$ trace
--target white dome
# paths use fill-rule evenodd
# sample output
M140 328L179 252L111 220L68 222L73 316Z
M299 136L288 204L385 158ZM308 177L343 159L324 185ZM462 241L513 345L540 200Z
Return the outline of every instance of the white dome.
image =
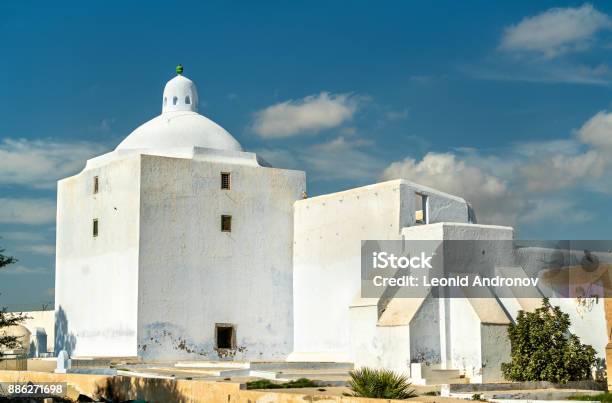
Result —
M163 101L162 114L139 126L117 146L116 150L139 149L162 149L192 147L210 148L219 150L242 151L242 147L234 137L220 126L211 120L197 113L198 97L196 85L190 80L182 75L182 66L178 75L172 79L166 84L163 95Z
M179 111L166 112L140 126L135 130L117 146L117 150L134 149L158 149L188 147L199 147L223 150L243 151L237 140L223 128L211 120L195 112Z

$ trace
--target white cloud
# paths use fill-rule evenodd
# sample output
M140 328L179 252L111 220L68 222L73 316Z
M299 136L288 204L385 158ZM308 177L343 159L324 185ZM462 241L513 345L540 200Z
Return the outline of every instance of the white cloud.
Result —
M341 136L327 142L315 144L310 146L297 149L261 149L256 152L275 167L305 170L308 174L309 178L315 181L326 181L345 180L361 182L375 180L385 165L384 161L376 156L372 151L372 143L359 138Z
M4 268L0 269L0 274L15 275L33 275L49 273L51 271L47 268L43 267L30 267L18 264L14 265L10 265Z
M583 57L575 55L569 58L568 53L588 50L596 43L598 34L604 31L612 30L612 20L606 15L596 10L589 3L576 8L553 8L537 15L525 18L520 22L505 29L498 47L504 54L496 53L487 57L482 63L461 67L466 73L479 79L505 81L515 81L537 83L562 83L584 85L608 86L612 84L612 72L609 65L601 59L601 55L591 52Z
M419 161L411 158L390 164L383 172L383 179L403 178L453 194L461 196L473 206L479 223L516 226L521 223L530 223L550 219L565 222L575 222L587 220L592 218L588 212L581 211L575 201L563 195L541 189L528 190L517 168L521 166L523 160L512 153L506 156L506 166L496 171L491 162L497 160L497 157L486 157L475 155L471 150L471 154L429 153Z
M581 128L576 131L574 140L544 142L533 146L533 152L527 155L529 158L517 167L517 171L527 190L541 192L568 189L578 186L604 193L612 193L611 176L606 174L612 170L612 160L610 156L612 149L612 113L601 111L589 119Z
M420 179L428 183L434 182L447 192L459 195L478 193L496 197L507 192L506 186L502 181L478 168L467 164L463 161L457 159L455 155L448 153L434 153L430 152L425 155L422 160L418 162L410 157L401 162L392 163L385 171L384 176L391 177L401 177L412 180Z
M262 148L255 151L257 156L261 158L266 162L271 165L278 168L289 169L304 169L300 162L296 154L293 150L277 148L274 149L270 148Z
M55 221L56 213L55 201L50 199L14 198L0 198L0 223L17 224L38 225L52 223Z
M323 92L318 95L313 95L297 100L290 100L273 105L255 113L254 120L252 127L253 131L264 138L284 138L307 133L317 133L323 130L337 127L352 119L359 106L360 98L350 94L332 94Z
M466 74L479 79L501 81L512 81L549 84L560 83L584 85L605 86L612 84L612 73L608 65L603 62L592 66L559 60L532 60L503 58L503 59L490 60L483 64L476 66L467 66L462 68Z
M344 179L361 181L375 178L377 173L384 165L381 160L371 153L372 144L364 140L359 139L349 140L342 136L328 142L312 146L308 151L302 155L302 159L308 169L313 175L315 180L331 181Z
M578 139L584 143L592 146L606 148L612 148L612 114L605 111L601 111L590 119L578 130L577 135Z
M576 195L586 190L612 194L612 160L610 156L612 149L612 113L600 112L587 121L576 133L575 138L514 144L509 147L490 154L483 154L473 149L459 149L452 153L428 153L420 160L409 158L390 164L382 173L384 179L404 178L463 197L474 206L479 222L490 224L510 224L555 219L559 221L572 222L591 219L589 212L581 210Z
M589 48L595 34L602 29L610 29L612 23L607 15L595 10L591 4L585 4L577 8L552 8L540 14L525 18L517 24L506 28L500 44L500 48L507 51L530 52L542 55L546 58L552 58L567 52L584 50Z
M18 241L22 242L24 241L29 242L42 241L46 238L38 231L34 232L18 231L11 231L9 232L4 232L0 233L0 239L5 240L14 241Z
M552 154L535 156L530 160L523 163L517 166L517 170L520 175L525 187L529 191L534 191L538 192L559 190L573 187L578 183L600 178L607 167L606 157L596 150L590 150L583 153L570 156L566 155Z
M55 245L49 244L25 244L17 247L17 250L31 253L41 255L55 255Z
M77 173L83 168L86 160L91 157L104 151L104 146L90 142L64 142L52 140L34 140L5 138L0 143L0 185L19 185L36 188L53 188L58 179Z
M90 127L91 130L95 132L99 132L106 133L111 132L116 121L116 119L114 118L104 118L97 124Z
M521 222L536 222L549 219L572 223L578 223L590 220L594 217L588 212L580 209L575 202L567 200L560 200L552 198L535 199L530 202L521 217Z
M401 110L392 110L388 111L385 113L385 117L389 120L403 120L409 117L409 112L408 108L405 108Z
M419 161L412 158L407 158L402 161L392 163L385 169L382 175L383 179L393 179L402 178L456 195L463 197L474 206L479 221L487 223L506 224L514 224L517 220L517 213L512 211L512 206L516 201L512 196L505 181L489 172L483 167L471 164L450 153L437 153L429 152ZM503 204L506 208L500 208Z

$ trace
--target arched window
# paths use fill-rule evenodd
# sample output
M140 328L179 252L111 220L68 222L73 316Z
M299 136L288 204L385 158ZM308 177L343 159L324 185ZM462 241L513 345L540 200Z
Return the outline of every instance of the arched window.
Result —
M167 104L167 97L164 97L164 101L163 102L165 107Z
M174 98L173 96L173 105L176 105L178 100L179 99L175 96Z
M185 104L189 104L191 103L190 98L191 97L187 96L185 98Z

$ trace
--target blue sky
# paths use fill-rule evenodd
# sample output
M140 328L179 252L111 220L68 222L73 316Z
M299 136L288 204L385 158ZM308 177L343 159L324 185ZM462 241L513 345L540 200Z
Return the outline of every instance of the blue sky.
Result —
M403 177L465 197L475 206L479 222L515 225L520 239L609 239L612 221L609 211L612 189L612 4L601 2L443 2L276 2L106 2L61 3L7 2L0 4L0 89L0 245L20 261L0 275L0 304L13 309L38 307L53 300L55 180L78 172L89 157L111 150L138 125L160 113L162 88L179 62L185 66L185 75L197 83L201 99L200 112L222 125L239 140L246 150L257 152L276 166L307 170L310 196L399 177Z

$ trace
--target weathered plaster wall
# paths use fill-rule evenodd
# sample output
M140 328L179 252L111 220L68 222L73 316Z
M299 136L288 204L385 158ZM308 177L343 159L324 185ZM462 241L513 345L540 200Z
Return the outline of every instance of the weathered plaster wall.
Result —
M448 313L451 319L449 323L451 336L449 346L452 368L461 370L469 377L471 382L482 382L481 371L482 364L481 353L482 342L481 333L481 322L467 298L451 298L449 303L450 308Z
M579 279L582 271L580 264L584 251L573 245L570 253L561 251L557 248L535 247L522 248L519 255L522 267L526 272L535 275L541 270L555 267L562 268L567 273L559 272L557 281L558 291L547 287L540 287L546 290L548 295L555 295L550 301L552 305L557 305L570 316L571 324L570 330L578 336L582 342L592 345L600 358L605 358L605 348L608 342L608 331L604 320L605 314L603 299L589 298L583 299L581 304L577 298L564 298L569 294L579 295L580 282L569 281L574 276ZM601 290L601 283L596 282L592 286L595 293ZM570 243L560 243L559 246L570 247ZM605 264L601 268L605 270ZM589 286L583 286L588 290ZM569 286L568 290L564 285ZM542 286L547 285L543 282Z
M450 298L449 303L450 307L446 321L450 329L447 342L452 368L459 369L465 372L472 382L501 381L500 364L508 359L510 355L509 344L505 335L507 325L495 324L490 323L509 321L498 301L491 296L490 298L478 298L472 301L467 298ZM511 249L505 250L500 250L500 240L513 240L513 229L509 227L498 226L462 224L444 224L444 240L479 240L478 247L485 251L479 263L491 266L507 266L512 258ZM464 292L470 292L468 287Z
M383 368L410 375L410 326L377 326L378 317L377 310L377 305L365 305L350 307L350 333L354 364L356 368L364 367Z
M410 361L430 364L441 364L440 311L440 300L436 298L427 297L415 316L410 323Z
M475 339L481 320L474 311L468 299L462 298L436 298L438 318L435 323L438 327L437 334L430 323L430 333L438 338L434 344L434 340L426 342L435 346L439 349L441 368L463 369L473 375L479 373L479 369L473 369L481 363L481 351L480 344L473 344L479 339L480 335ZM402 235L405 240L479 240L478 245L483 247L489 251L494 251L483 256L483 261L497 264L506 263L509 258L509 251L499 251L498 240L512 240L514 231L509 227L494 226L463 223L449 223L445 222L407 228L402 229ZM410 342L415 343L415 348L425 348L427 344L422 342L423 338L413 338ZM499 309L497 302L491 298L489 310ZM463 311L469 312L466 317L461 316ZM465 340L473 341L466 345ZM499 350L493 349L493 354ZM435 307L431 306L432 313Z
M481 382L485 383L490 382L503 382L504 380L501 370L501 364L510 361L510 357L511 349L507 334L507 325L486 324L482 324L480 328L481 334L481 354L482 374Z
M598 358L606 358L605 348L608 342L608 334L605 319L604 300L600 299L596 301L593 297L592 304L588 309L579 305L576 298L550 298L550 304L558 306L569 315L571 320L570 331L578 336L582 343L591 345L596 350Z
M593 346L599 358L605 358L605 350L608 340L606 322L601 319L605 316L604 307L604 303L603 299L588 299L588 305L586 306L579 304L577 298L550 298L550 303L554 306L559 306L563 311L569 315L571 323L569 330L580 338L581 342ZM515 319L520 309L530 311L540 306L542 299L533 299L529 304L532 309L524 308L516 298L499 298L511 317Z
M293 288L294 292L294 352L291 356L291 360L323 360L350 361L349 306L353 298L360 293L360 261L361 241L367 239L398 239L401 226L400 205L400 181L392 181L337 193L301 200L295 203L294 270ZM375 326L376 320L369 325Z
M56 310L55 333L56 338L55 351L65 349L74 356L136 356L136 338L138 277L139 217L140 157L135 155L97 168L87 169L76 175L58 182L55 306ZM99 235L95 238L92 234L92 222L96 217L99 221ZM99 190L97 194L93 193L93 176L99 176Z
M411 182L403 180L399 180L401 187L402 224L406 227L415 225L415 219L414 212L423 208L416 200L415 193L427 196L427 206L426 210L427 223L456 222L463 223L468 222L468 205L465 200L457 196L452 195L424 186Z
M295 343L291 360L333 360L340 361L351 360L349 331L350 327L348 308L354 297L360 293L360 257L362 240L388 240L401 239L400 233L402 228L415 225L415 210L420 210L422 206L417 206L415 192L428 195L429 223L441 220L455 220L468 222L467 205L463 199L403 180L394 180L295 202L294 271L294 297Z
M45 311L36 311L22 312L29 317L21 324L31 332L31 341L33 341L36 337L37 328L42 328L45 330L47 337L47 351L52 352L54 347L55 313L52 309Z
M305 176L303 172L266 168L226 162L203 161L142 155L142 173L138 335L139 354L148 359L198 358L203 359L231 358L240 359L283 359L292 349L293 332L292 309L292 271L293 204L305 190ZM215 349L215 323L235 324L237 350L227 357L218 355ZM220 172L231 172L231 190L220 190ZM221 232L221 217L225 214L232 216L232 232Z

